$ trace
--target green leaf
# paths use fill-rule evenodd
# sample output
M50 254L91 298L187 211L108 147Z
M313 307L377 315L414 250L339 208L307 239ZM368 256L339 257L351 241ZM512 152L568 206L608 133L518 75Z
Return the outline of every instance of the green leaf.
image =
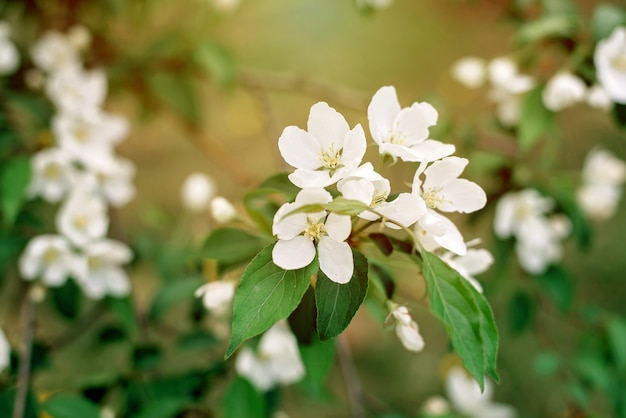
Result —
M17 391L14 386L5 390L0 390L0 417L13 417L13 410ZM39 407L36 396L30 388L27 394L23 418L41 418Z
M596 7L593 13L590 24L593 35L596 42L603 39L608 38L615 28L622 25L626 25L626 9L613 4L601 4Z
M538 42L550 38L565 38L573 36L581 23L577 16L570 14L558 14L556 15L547 15L525 23L516 34L515 40L520 44L525 44Z
M233 310L232 335L225 357L228 358L242 342L267 330L276 322L285 318L297 307L310 284L311 277L317 270L317 259L304 268L286 271L275 265L272 260L272 251L274 244L265 248L253 259L244 272L234 297Z
M80 312L81 292L77 284L72 280L67 280L63 286L56 288L49 288L52 295L51 299L56 310L64 317L68 319L76 319Z
M240 377L236 377L227 388L223 403L223 416L226 418L266 418L266 405L265 400L252 384L245 379Z
M289 325L292 331L301 345L308 345L313 343L317 338L317 327L316 325L317 311L314 288L310 286L305 293L297 308L292 312L288 318Z
M342 215L354 216L370 209L369 207L362 202L357 200L346 199L342 197L337 197L332 202L325 204L311 204L303 205L283 215L284 218L299 213L310 213L319 212L325 210L333 212Z
M137 331L138 327L135 316L133 302L131 298L132 297L116 298L111 297L106 299L107 304L110 310L117 316L129 335L133 335Z
M100 413L98 407L91 402L80 396L71 394L61 394L47 399L42 405L43 410L47 412L52 418L100 418Z
M244 205L249 215L261 230L271 235L273 219L274 215L282 203L286 201L293 201L300 189L294 185L289 181L287 173L280 173L266 179L259 187L245 194L243 198ZM281 198L279 201L277 197Z
M188 333L182 336L178 341L177 345L180 350L197 351L205 351L215 347L219 344L219 339L213 334L207 331L203 330L197 330Z
M613 106L613 112L612 112L614 119L620 129L626 129L626 104L615 103Z
M552 265L542 274L534 276L537 282L546 294L556 305L562 312L567 312L569 309L572 301L573 293L573 289L570 277L562 267L556 265Z
M214 259L218 261L218 270L221 272L237 267L251 260L267 243L264 239L238 228L220 228L211 232L203 244L202 256L205 258Z
M534 360L534 370L538 375L547 376L552 374L556 372L560 365L560 361L559 357L555 354L550 352L542 352L537 355Z
M182 74L178 74L163 72L147 72L146 77L149 88L153 95L165 104L169 106L175 111L190 122L195 123L198 121L198 111L193 87L191 81Z
M164 284L158 291L152 302L149 313L148 318L151 322L155 322L159 320L175 305L185 300L193 301L195 291L205 282L202 278L194 277L177 280Z
M524 151L528 151L534 146L541 136L545 134L555 126L555 120L554 113L546 108L543 102L542 95L543 86L539 86L527 93L522 102L518 127L518 136L520 148Z
M497 382L496 362L498 343L498 333L492 312L484 296L476 291L473 286L434 254L423 250L423 274L428 286L432 312L443 322L455 350L461 358L466 369L478 382L481 388L484 388L484 378L485 372Z
M361 305L367 293L368 281L368 263L364 255L357 251L353 250L354 270L352 277L348 283L344 284L335 283L331 280L320 270L318 274L315 290L315 296L317 308L317 326L318 334L321 340L327 340L340 334L349 324Z
M235 77L235 69L236 71L235 61L229 50L222 45L210 41L206 41L198 45L194 51L193 56L194 61L199 65L222 86L228 86L232 85Z
M393 245L390 239L386 234L380 233L372 233L368 235L368 236L376 246L383 255L388 256L392 254L393 250Z
M161 349L157 344L147 343L133 348L132 355L132 364L135 369L145 371L155 369L161 361L163 356Z
M31 174L30 160L25 156L18 156L9 160L0 171L0 208L3 214L3 223L6 228L13 224L18 214L25 199L25 190L29 183Z
M335 345L333 340L323 342L316 338L312 344L306 345L299 345L300 355L306 371L306 374L303 380L299 382L299 386L305 389L309 395L319 397L323 397L327 395L325 388L325 384L327 376L332 366L335 354Z
M163 399L154 399L134 418L174 418L178 417L180 412L184 411L191 402L185 398L165 398Z
M517 291L511 298L508 305L508 321L511 332L516 333L520 333L526 330L532 323L534 319L536 306L534 300L527 292L521 291Z
M615 364L619 371L626 371L626 321L618 317L613 317L606 326L606 330L609 344Z

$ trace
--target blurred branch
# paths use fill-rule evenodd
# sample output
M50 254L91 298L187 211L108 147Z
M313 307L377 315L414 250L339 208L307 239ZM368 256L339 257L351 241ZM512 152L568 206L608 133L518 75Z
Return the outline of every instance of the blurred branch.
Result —
M269 139L272 152L276 167L281 167L283 160L276 146L276 142L280 135L281 131L277 116L271 104L267 89L258 87L256 88L250 88L252 97L255 97L264 116L265 122L265 131L267 139Z
M23 330L22 351L18 371L18 381L13 410L12 418L24 418L25 408L28 391L30 385L32 354L32 347L36 323L33 302L28 293L23 296L22 314L23 326Z
M92 328L94 324L106 311L104 303L100 300L93 308L93 309L81 317L80 321L73 325L68 331L57 337L52 339L48 346L52 349L60 349L70 344L86 331Z
M346 335L341 333L336 340L337 354L339 363L347 390L350 405L351 415L354 418L365 418L365 412L363 406L363 393L361 385L353 359Z
M239 82L242 86L250 88L260 88L269 90L302 92L311 96L324 99L337 104L360 111L366 109L370 99L370 97L356 90L311 79L297 75L286 73L277 73L255 70L242 70L239 75Z

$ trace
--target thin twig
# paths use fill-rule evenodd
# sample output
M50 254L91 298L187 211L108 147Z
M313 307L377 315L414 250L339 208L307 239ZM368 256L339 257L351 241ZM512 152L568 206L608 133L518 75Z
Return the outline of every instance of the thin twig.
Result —
M32 346L36 323L33 303L30 299L29 294L24 294L22 313L23 325L23 352L20 358L18 373L18 382L13 410L12 418L23 418L24 416L27 396L30 384L32 351Z
M365 413L363 405L363 393L361 385L353 360L350 348L347 339L344 334L337 336L337 354L339 363L347 390L352 418L365 418Z
M52 349L60 349L70 344L85 332L93 327L93 325L106 311L105 307L103 302L98 302L93 308L93 309L86 314L82 316L81 320L66 332L59 336L54 338L50 341L49 346Z

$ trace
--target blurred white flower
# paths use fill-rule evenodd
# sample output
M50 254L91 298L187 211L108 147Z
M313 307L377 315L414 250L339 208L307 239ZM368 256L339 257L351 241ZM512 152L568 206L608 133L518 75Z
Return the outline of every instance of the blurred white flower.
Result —
M282 205L275 214L273 225L273 234L277 236L278 240L273 249L272 255L273 261L276 265L286 270L292 270L302 268L310 264L314 260L317 248L320 269L331 280L338 283L347 283L351 279L354 269L352 252L346 240L351 232L351 224L350 217L324 211L309 213L298 213L284 216L297 209L308 204L323 204L332 202L332 196L326 190L319 188L301 190L296 197L295 202Z
M394 0L356 0L357 6L361 8L366 9L380 10L390 7Z
M95 299L99 299L107 295L116 297L120 297L128 295L130 291L130 282L127 274L122 265L126 264L132 260L132 253L129 247L120 242L109 239L103 239L96 241L90 242L82 246L82 255L79 266L76 272L76 280L86 295L91 298Z
M105 170L100 170L92 172L97 182L100 194L112 207L122 207L135 197L136 189L132 181L136 170L133 162L124 158L113 156L112 165Z
M215 196L209 203L209 207L211 215L216 222L221 223L226 223L236 218L237 214L237 210L235 208L230 202L229 200L222 196Z
M587 94L585 100L588 105L593 108L604 110L609 110L613 103L606 90L601 86L601 85L597 84L592 86L587 90Z
M403 345L407 350L417 352L421 351L425 345L423 338L419 332L418 325L411 317L408 310L405 306L396 306L391 313L396 321L395 330L396 334Z
M11 348L9 343L2 329L0 327L0 373L10 365L10 356Z
M236 358L235 367L238 374L245 377L260 391L266 391L280 384L292 384L302 379L306 373L299 353L296 339L284 321L277 323L262 336L256 350L249 347L243 347Z
M451 72L454 79L469 88L477 88L483 85L487 76L487 68L485 60L475 57L465 57L455 62L452 68Z
M91 42L91 34L88 29L84 26L80 25L74 25L68 30L67 35L67 39L70 44L78 51L84 50L88 47Z
M6 22L0 21L0 75L10 74L16 70L20 61L17 49L14 44L9 38L10 31L9 26Z
M577 200L582 209L589 217L599 220L605 220L611 217L615 212L622 194L622 188L623 184L626 180L626 163L616 157L608 151L599 148L595 148L590 151L585 160L582 172L583 185L577 190Z
M189 175L184 181L181 190L181 200L184 208L193 213L199 213L204 211L209 208L209 203L214 196L216 191L216 187L212 178L203 173L196 172Z
M36 153L31 160L32 174L30 183L27 189L27 195L30 197L40 196L46 201L50 203L57 203L67 195L71 189L77 174L77 170L74 166L71 154L60 148L47 148Z
M335 183L345 177L360 164L366 150L366 137L360 124L351 129L343 116L324 102L319 102L311 107L308 120L307 131L295 126L289 126L285 128L278 141L278 146L281 154L287 163L297 169L288 176L293 184L301 188L308 188L325 187Z
M77 266L77 261L76 257L72 251L68 242L64 237L57 235L40 235L31 239L23 252L18 259L18 265L20 273L23 279L28 280L33 280L39 278L45 285L54 287L63 285L69 276L73 275Z
M488 77L492 86L488 96L496 105L497 117L502 124L508 127L516 126L519 119L519 117L523 95L529 91L534 87L535 83L534 79L529 76L519 74L517 66L511 59L504 57L499 57L490 61L488 65Z
M576 195L577 201L584 213L592 219L603 221L612 217L615 213L622 195L622 188L609 184L584 184L577 190Z
M516 416L515 410L508 405L497 403L492 401L493 387L491 381L485 379L484 391L481 392L478 382L470 376L460 367L454 367L448 372L446 380L446 391L449 398L454 409L459 412L470 418L512 418Z
M241 4L241 0L210 0L215 10L223 14L230 14L234 12Z
M588 154L585 160L582 172L583 182L591 184L601 184L622 185L626 180L626 163L613 155L611 152L600 148L593 148Z
M369 128L373 139L379 147L379 154L387 154L394 158L399 158L404 161L419 162L430 162L452 154L456 150L453 145L440 142L432 139L428 139L430 127L436 124L438 117L437 111L430 104L425 102L419 103L415 102L409 108L401 108L397 96L395 88L391 85L379 89L374 95L368 107Z
M228 280L218 280L207 283L203 285L195 291L195 297L202 297L203 304L207 310L219 316L223 315L230 310L235 291L236 286L235 282Z
M46 92L48 96L58 109L62 112L74 115L95 112L100 108L106 96L107 86L106 76L102 70L96 70L86 71L78 66L68 66L61 68L50 76L46 84Z
M543 102L547 109L556 112L581 102L585 99L587 89L583 80L579 77L573 74L567 72L563 72L555 75L548 81L542 93Z
M49 31L44 33L34 45L31 50L31 57L36 66L45 71L52 73L64 68L73 67L77 67L79 64L78 52L76 48L64 34L56 31Z
M79 184L66 200L62 204L56 216L56 225L59 232L70 240L75 245L80 248L88 243L104 237L108 229L109 221L106 210L106 206L101 197L96 194L94 190L88 189L87 185Z
M483 291L481 284L473 277L484 272L493 264L494 259L491 253L485 249L468 249L465 255L461 256L458 256L450 252L445 253L441 258L444 261L454 269L474 287L478 292L482 293Z
M432 416L443 416L449 413L450 409L450 405L446 399L440 396L434 396L427 399L424 403L422 410L425 414Z
M604 88L611 99L618 103L626 104L626 27L616 27L608 38L600 41L597 45L594 54L594 60L598 81Z
M550 198L542 196L536 189L525 189L518 192L510 192L501 197L496 206L494 221L495 234L500 238L506 239L512 236L519 235L524 223L535 218L545 216L554 206L554 201Z

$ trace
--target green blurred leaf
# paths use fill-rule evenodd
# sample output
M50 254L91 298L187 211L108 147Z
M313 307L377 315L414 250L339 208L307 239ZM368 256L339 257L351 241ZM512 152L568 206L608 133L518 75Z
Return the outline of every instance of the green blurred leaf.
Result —
M362 202L357 200L346 199L342 197L337 197L332 202L325 204L309 204L303 205L283 215L284 218L299 213L310 213L319 212L325 210L333 212L342 215L355 216L371 208Z
M349 282L344 284L335 283L331 280L320 270L318 274L315 290L315 296L317 308L317 326L318 334L321 340L327 340L340 334L349 324L361 305L367 293L368 281L368 263L364 255L357 251L353 251L354 267L354 272Z
M12 264L13 264L25 246L27 241L26 241L25 237L20 234L10 234L4 235L0 233L0 285L5 277L5 270Z
M311 277L317 270L317 259L305 267L297 270L284 270L274 264L272 260L272 251L274 244L265 248L253 259L244 272L240 283L235 294L233 308L232 335L225 357L228 358L242 342L263 332L271 327L276 322L289 316L297 307L310 284Z
M559 357L555 354L550 352L543 352L538 354L535 358L534 363L534 370L538 375L547 376L555 373L558 369L560 365L560 361Z
M262 231L272 236L272 225L274 215L282 203L286 201L293 201L300 189L298 188L289 181L287 173L279 173L270 177L261 183L259 187L246 193L243 198L244 205L249 215ZM278 203L276 197L282 197Z
M515 38L516 42L520 44L524 44L535 43L546 39L555 38L565 38L572 37L576 32L581 23L577 16L568 14L559 14L557 15L547 15L534 20L529 21L522 26L518 31Z
M544 15L574 15L578 13L578 11L573 1L571 0L542 0L543 9Z
M138 328L134 310L133 302L130 296L122 298L116 298L110 297L105 300L110 310L117 316L129 335L134 335Z
M205 258L214 259L218 261L218 270L221 272L237 267L249 261L267 244L266 240L241 229L235 228L220 228L211 232L203 244L202 256Z
M190 122L195 123L198 121L198 112L195 94L191 81L183 74L176 74L172 73L155 71L146 73L146 79L151 92L158 99L178 113L184 118Z
M3 417L13 417L13 411L16 395L16 389L12 387L4 390L0 390L0 416ZM40 418L40 410L36 396L29 388L27 395L23 417L24 418Z
M216 347L219 343L219 339L213 334L204 330L195 330L184 335L178 340L177 345L180 350L193 351L205 351Z
M198 45L194 51L193 56L194 61L200 66L213 78L222 86L229 86L233 84L235 78L236 70L235 60L229 50L222 45L211 41L207 41Z
M152 302L149 313L148 318L151 322L155 322L159 320L175 305L185 300L191 301L195 298L194 293L204 282L203 278L195 277L185 278L162 284Z
M138 414L133 416L136 418L177 418L181 412L185 410L190 403L189 399L185 398L173 398L156 399L152 401Z
M534 146L541 136L545 134L555 126L555 120L554 113L546 108L543 102L542 96L543 86L539 86L527 93L522 102L518 127L518 136L520 148L524 151L528 151Z
M317 314L317 310L315 298L315 292L313 287L309 286L298 306L289 316L288 319L289 324L292 331L301 345L306 345L311 344L317 339L317 329L316 324Z
M222 405L223 411L224 418L266 418L266 405L265 400L252 384L245 379L240 377L235 377L231 382L226 391Z
M30 161L28 157L24 156L20 156L9 159L0 170L0 205L3 215L3 223L6 228L13 224L25 200L25 191L30 181L31 172Z
M508 307L508 321L511 332L516 333L520 333L526 330L533 322L535 316L536 304L532 297L526 292L519 290L514 293L509 302Z
M626 372L626 321L618 317L613 317L608 322L606 326L606 330L609 344L615 364L619 371Z
M55 288L53 287L49 289L52 297L51 300L56 310L64 317L68 319L76 319L80 312L81 300L82 294L77 284L72 280L67 280L63 286Z
M613 106L613 112L612 110L613 117L615 121L619 128L624 129L626 129L626 104L615 103Z
M537 282L546 294L556 305L562 312L567 312L571 305L573 294L573 289L570 277L566 271L560 266L556 265L552 265L542 274L534 276Z
M596 42L603 39L608 38L615 28L626 24L626 9L625 9L614 4L604 3L606 4L601 4L596 7L593 13L590 24L593 35Z
M481 388L484 388L484 379L485 373L497 381L496 362L498 343L498 333L492 312L484 296L476 291L473 286L434 254L423 250L423 274L428 286L432 311L443 323L457 353L461 358L466 369L478 382Z
M335 345L333 340L323 342L316 338L312 344L306 345L299 345L300 355L306 371L304 379L299 382L299 386L305 389L309 395L317 397L327 397L327 392L325 388L327 376L332 366L335 354Z
M382 233L372 233L368 235L368 236L376 246L383 255L388 256L392 254L393 250L393 246L388 236Z
M150 343L146 343L133 348L132 355L132 364L135 369L145 371L155 369L161 361L163 356L161 348L158 345Z
M100 418L100 412L97 406L93 403L80 396L71 394L60 394L47 399L42 405L42 409L48 413L53 418Z

